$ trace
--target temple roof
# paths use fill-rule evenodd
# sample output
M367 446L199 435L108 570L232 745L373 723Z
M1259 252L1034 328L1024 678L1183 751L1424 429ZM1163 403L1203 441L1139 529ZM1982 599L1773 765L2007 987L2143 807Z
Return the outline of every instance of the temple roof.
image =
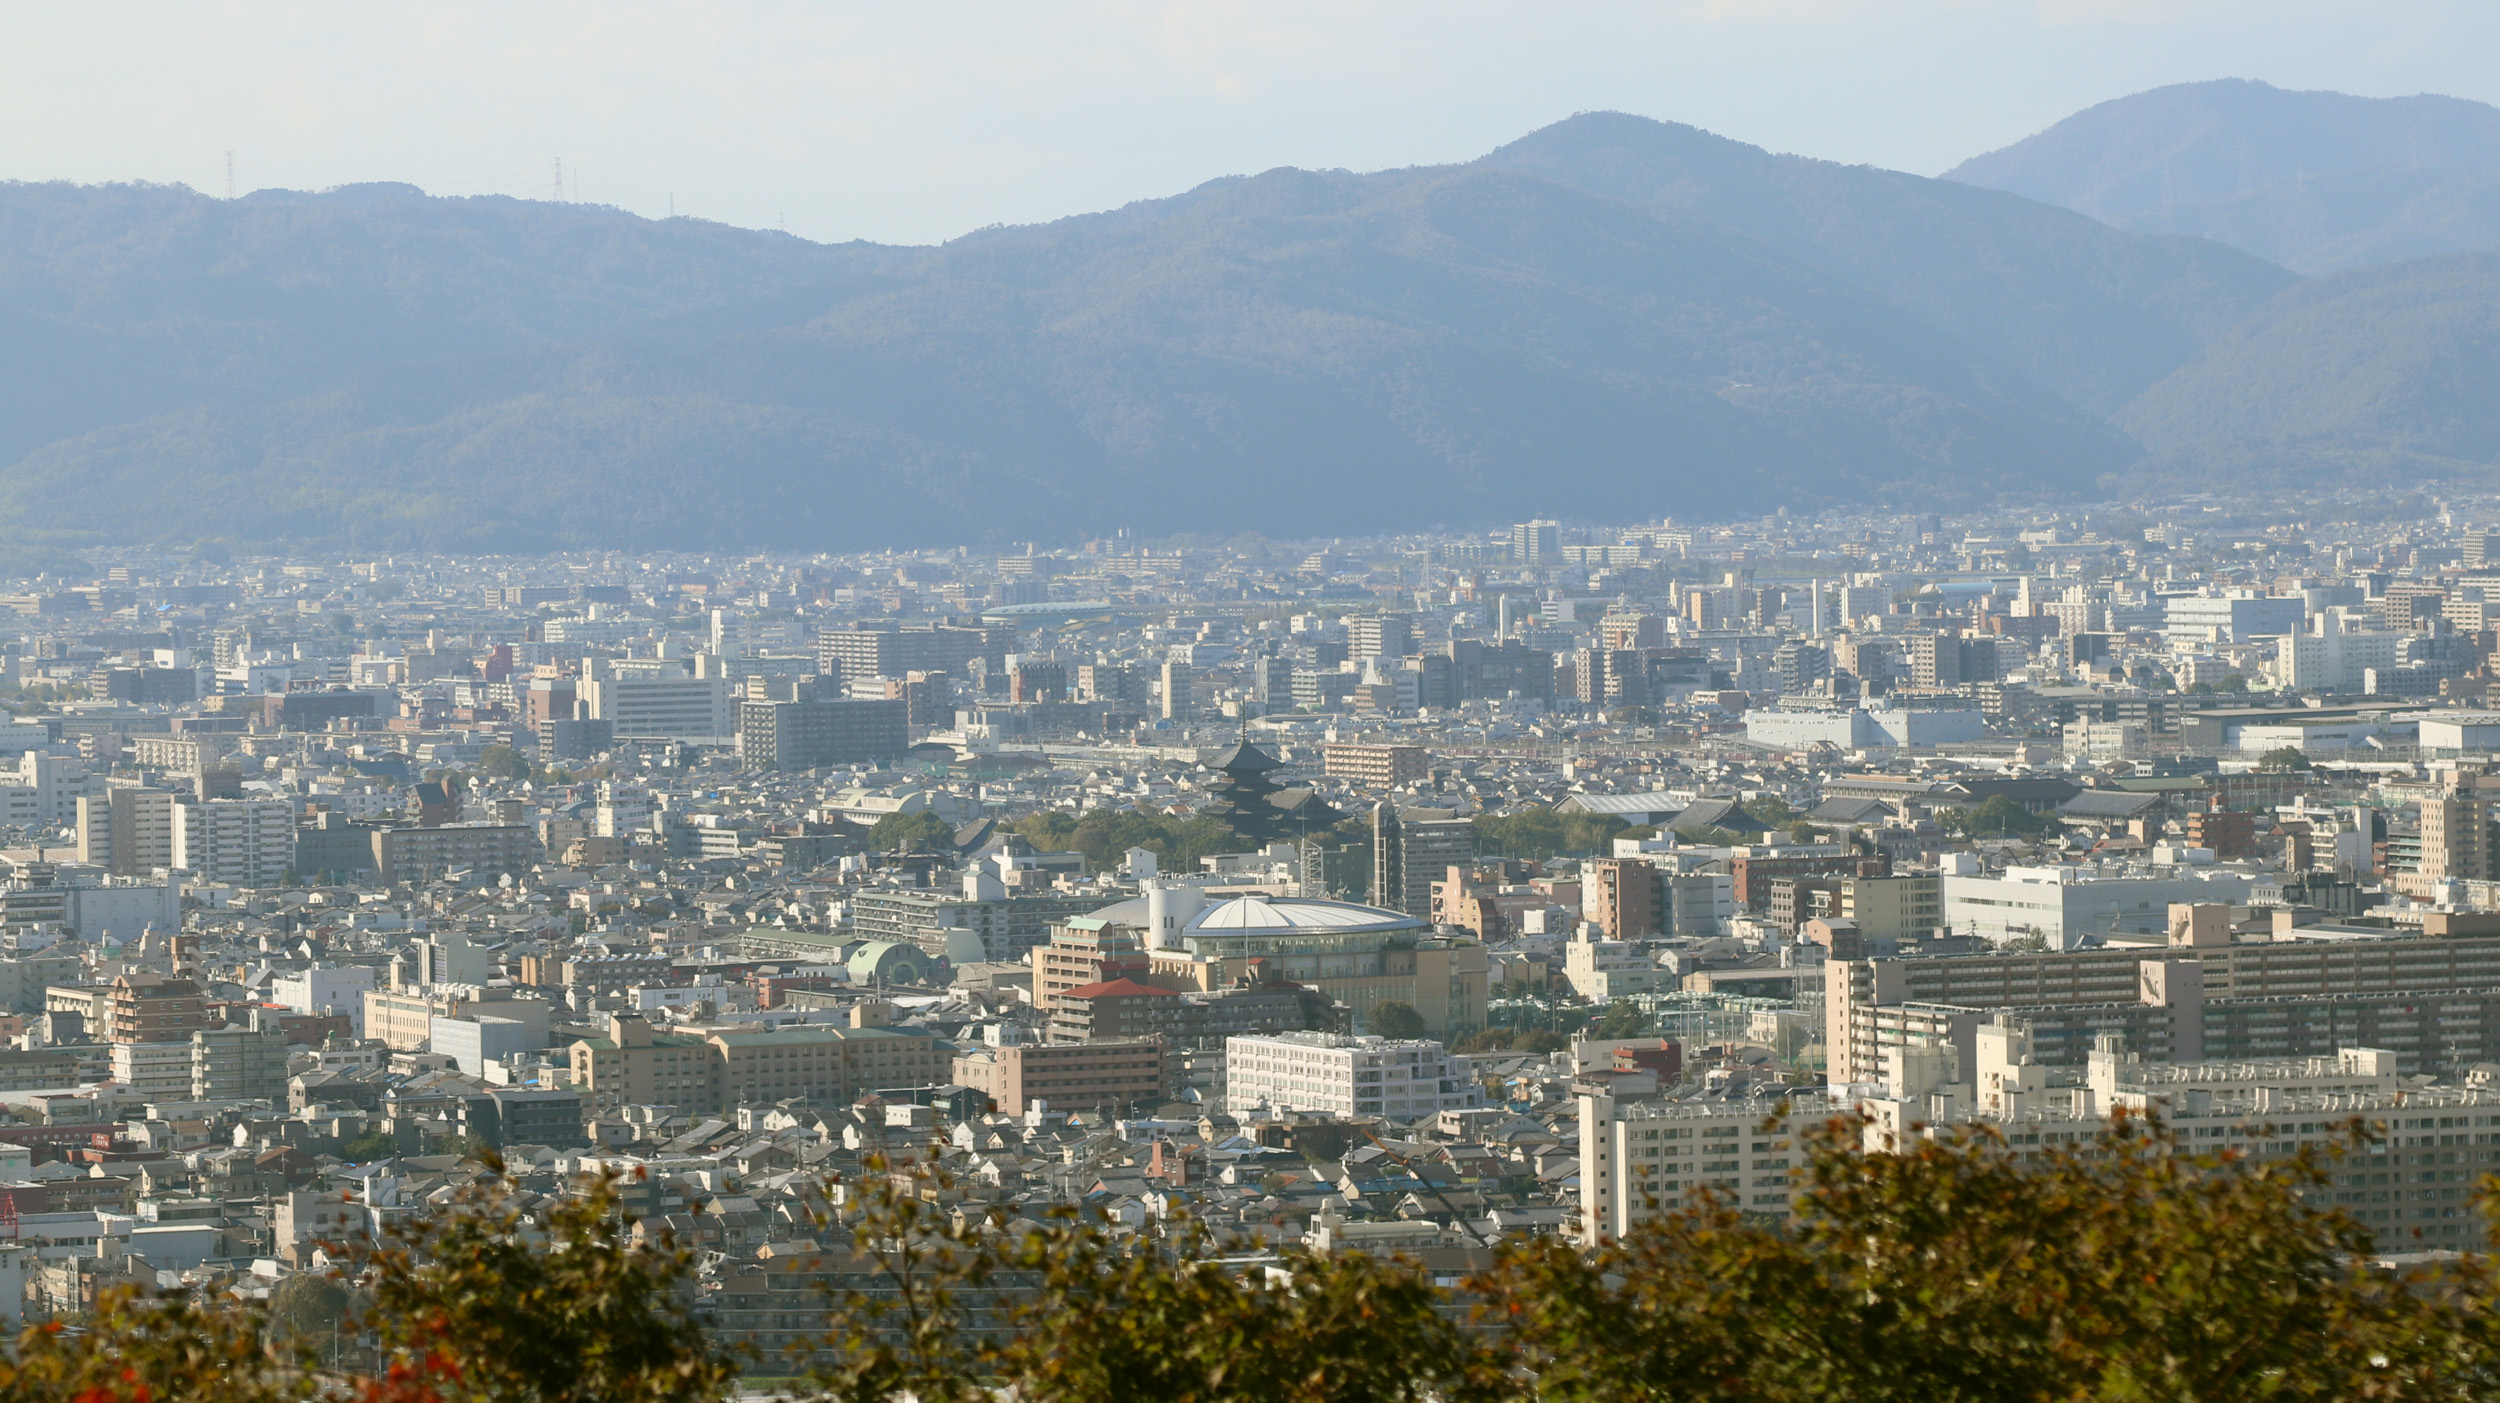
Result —
M1280 768L1282 762L1262 750L1244 736L1233 746L1208 763L1211 768L1238 774L1256 774Z

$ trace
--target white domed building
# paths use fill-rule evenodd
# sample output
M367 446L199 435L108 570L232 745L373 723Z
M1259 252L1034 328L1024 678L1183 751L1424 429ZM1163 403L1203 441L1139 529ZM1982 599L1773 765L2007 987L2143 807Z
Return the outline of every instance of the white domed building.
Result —
M1435 927L1401 911L1326 899L1251 895L1210 902L1199 887L1172 882L1066 923L1071 935L1098 949L1130 944L1146 956L1149 981L1160 988L1210 991L1274 979L1305 985L1347 1005L1360 1032L1373 1005L1399 1001L1417 1009L1434 1038L1454 1039L1484 1027L1488 964L1485 950L1472 936Z

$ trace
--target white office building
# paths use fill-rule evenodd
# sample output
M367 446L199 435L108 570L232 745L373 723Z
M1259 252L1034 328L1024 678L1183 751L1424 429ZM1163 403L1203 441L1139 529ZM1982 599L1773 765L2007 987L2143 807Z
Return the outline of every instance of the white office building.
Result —
M90 771L82 759L29 750L17 757L15 770L0 769L0 811L11 824L66 825L78 819L77 802L82 797L103 795L106 786L103 777Z
M582 682L579 688L593 719L612 721L617 739L661 739L723 745L734 744L736 736L730 682L726 677L611 676Z
M2366 691L2369 672L2391 670L2403 662L2409 634L2360 624L2369 617L2360 611L2335 608L2314 616L2305 630L2284 635L2278 641L2277 654L2267 671L2279 689L2356 694Z
M505 1062L514 1055L546 1047L546 1028L524 1020L500 1017L474 1012L453 1016L437 1015L431 1020L430 1051L450 1056L465 1075L485 1077L488 1062Z
M375 970L369 966L316 964L302 971L273 977L270 987L270 1000L296 1013L317 1016L348 1016L356 1038L365 1037L363 993L376 987Z
M1953 865L1977 868L1964 854L1960 865L1949 861L1940 881L1943 924L1954 934L1976 934L2000 943L2039 937L2050 950L2076 949L2086 937L2115 933L2149 935L2166 933L2170 904L2244 904L2255 882L2251 874L2233 869L2183 870L2171 875L2106 872L2082 866L2009 867L1996 876L1953 872Z
M285 800L211 800L176 806L173 864L202 880L248 886L278 885L293 866L296 834L294 808Z
M1260 1110L1294 1110L1346 1116L1379 1116L1404 1121L1482 1105L1481 1090L1462 1068L1452 1067L1445 1048L1440 1042L1306 1032L1226 1039L1227 1106L1235 1114Z
M1789 749L1802 749L1823 743L1844 750L1923 747L1964 743L1987 738L1985 715L1978 710L1881 708L1873 710L1793 711L1767 710L1750 712L1745 717L1749 743Z
M2306 602L2299 596L2269 597L2247 589L2214 594L2183 594L2164 597L2164 629L2171 642L2239 643L2295 633L2302 627Z

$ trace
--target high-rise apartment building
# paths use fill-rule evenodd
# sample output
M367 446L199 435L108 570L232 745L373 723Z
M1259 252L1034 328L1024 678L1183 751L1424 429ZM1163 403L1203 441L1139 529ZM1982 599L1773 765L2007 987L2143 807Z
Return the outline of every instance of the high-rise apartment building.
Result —
M1078 699L1087 702L1112 703L1143 708L1151 704L1150 679L1137 670L1115 664L1098 663L1079 665L1076 686Z
M969 675L971 661L982 659L993 672L1005 669L1005 656L1017 646L1013 627L939 624L899 628L858 627L824 632L818 636L819 671L838 686L875 676L900 677L911 671L944 672L957 678Z
M1017 703L1066 701L1069 692L1068 674L1065 664L1026 659L1020 659L1008 668L1009 700Z
M203 880L247 886L277 885L293 867L297 824L291 803L283 800L213 800L175 805L171 865L188 871Z
M14 772L0 768L0 789L19 791L13 797L11 821L58 825L77 821L78 799L104 793L105 777L92 771L81 758L28 750L15 758ZM20 811L29 817L15 817Z
M1160 707L1163 719L1187 721L1194 718L1194 670L1186 663L1168 659L1162 664L1160 681L1161 691Z
M267 1100L283 1108L288 1094L288 1037L272 1010L254 1008L247 1010L245 1023L193 1030L190 1040L190 1094L192 1101Z
M1459 700L1510 697L1551 699L1554 695L1555 661L1552 652L1515 641L1489 643L1478 640L1453 640L1446 649L1452 664L1452 684Z
M1644 613L1611 613L1600 618L1598 626L1599 638L1603 647L1610 650L1634 650L1666 647L1664 620L1658 616Z
M1387 802L1375 805L1372 816L1374 871L1370 905L1398 911L1428 922L1431 918L1431 884L1443 877L1450 866L1472 866L1476 855L1476 835L1472 822L1441 810L1411 810L1402 812Z
M1423 747L1413 745L1329 744L1322 747L1324 775L1346 779L1357 786L1383 791L1422 781L1429 775L1429 757Z
M433 827L400 827L377 830L372 838L376 871L382 881L415 882L461 870L490 874L526 871L543 853L535 830L522 824L447 824Z
M159 1044L187 1042L193 1032L210 1025L204 997L196 983L186 978L170 978L143 972L118 975L106 990L103 1035L107 1042Z
M893 700L793 701L747 702L740 707L739 749L742 761L749 769L795 771L823 766L890 760L908 748L909 701Z
M1415 650L1414 620L1412 615L1401 613L1356 616L1349 619L1350 655L1357 660L1371 658L1402 658L1412 655Z
M2420 875L2425 881L2487 880L2492 874L2493 838L2489 807L2484 800L2450 795L2420 801Z
M1556 564L1561 560L1560 527L1557 521L1540 519L1517 524L1513 527L1511 552L1513 564L1532 567Z
M100 865L113 875L135 876L178 865L175 859L176 795L171 791L115 782L103 794L81 796L77 802L80 861Z

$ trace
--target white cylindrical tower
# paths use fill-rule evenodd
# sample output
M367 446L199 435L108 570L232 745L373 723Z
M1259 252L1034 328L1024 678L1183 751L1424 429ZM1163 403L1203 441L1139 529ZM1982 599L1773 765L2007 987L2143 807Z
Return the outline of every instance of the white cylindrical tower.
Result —
M1153 949L1177 949L1180 944L1180 937L1191 921L1205 908L1204 890L1194 884L1176 883L1168 885L1157 883L1146 890L1149 928L1149 947Z

